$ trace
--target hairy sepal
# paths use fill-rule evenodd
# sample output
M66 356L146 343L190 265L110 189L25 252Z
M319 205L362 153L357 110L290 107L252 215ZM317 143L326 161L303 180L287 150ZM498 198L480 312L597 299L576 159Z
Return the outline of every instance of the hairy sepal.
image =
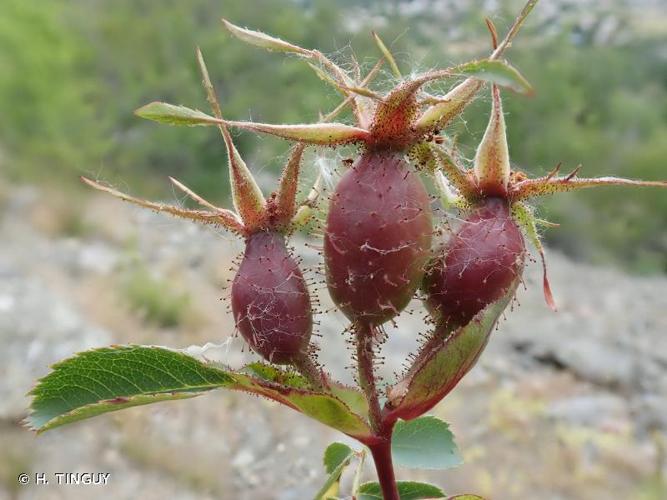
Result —
M276 206L275 223L280 227L285 227L289 226L297 211L296 202L296 195L298 187L298 182L302 158L305 148L305 144L298 144L293 147L288 160L282 171L276 198Z
M430 147L440 169L455 188L465 199L471 201L476 199L479 195L477 187L472 178L472 172L467 170L460 162L451 148L450 150L438 145L431 145Z
M578 178L576 175L578 169L568 175L559 177L530 179L519 182L513 185L510 195L512 199L517 201L537 196L541 196L587 188L606 186L625 186L648 187L656 187L667 188L667 181L644 181L613 177L587 178Z
M469 78L455 87L443 97L441 102L435 104L424 111L415 124L416 132L425 133L446 126L452 119L460 114L463 110L474 98L483 85L483 81L475 78ZM529 0L525 5L513 23L504 39L497 46L489 58L490 61L498 60L510 46L513 39L517 35L525 20L539 0ZM517 84L530 94L532 90L524 78L520 77Z
M308 144L333 146L342 144L366 141L370 134L365 130L360 128L339 123L325 123L307 124L281 125L236 121L226 121L225 123L229 126L280 137L285 139L303 142Z
M224 122L218 99L207 69L201 50L197 48L196 57L202 78L202 82L207 95L207 99L216 118L219 122L218 127L225 143L228 156L228 164L232 198L234 206L248 231L253 231L263 224L266 215L265 208L266 202L260 189L234 144L231 135Z
M512 204L512 216L519 225L528 239L529 239L537 251L541 260L543 271L543 291L546 302L550 309L555 312L557 308L550 285L548 278L546 260L543 246L540 239L537 229L537 220L534 215L533 210L527 205L520 202Z
M117 190L111 187L99 183L82 176L81 180L88 185L96 189L133 204L159 212L163 212L168 213L177 217L188 219L206 224L219 225L237 234L245 234L245 229L242 222L234 212L228 210L215 207L215 210L193 210L167 204L153 202L137 198Z
M171 125L200 126L220 125L222 121L198 110L162 102L155 101L138 108L135 112L136 115L142 118Z
M392 422L399 418L409 420L418 417L432 408L454 388L465 374L473 367L486 345L496 322L511 300L516 290L516 283L501 298L484 308L465 325L443 336L441 341L428 344L430 348L420 352L415 363L404 379L389 389L385 419Z
M298 46L277 38L258 31L242 28L232 23L225 19L222 19L222 23L229 32L238 39L244 42L255 46L274 51L292 53L308 57L312 56L312 51Z
M474 170L478 183L480 193L486 196L506 196L511 169L506 134L506 129L499 89L495 84L492 89L492 108L490 120L482 140L477 149L474 161Z

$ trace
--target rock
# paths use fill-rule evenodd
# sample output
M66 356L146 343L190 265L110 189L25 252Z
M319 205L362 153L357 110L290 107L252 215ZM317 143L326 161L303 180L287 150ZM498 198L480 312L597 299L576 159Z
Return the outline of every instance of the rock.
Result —
M632 408L633 417L636 421L639 430L644 434L650 434L651 431L658 430L667 431L667 397L655 394L643 394L634 398Z
M548 416L574 424L595 427L599 427L611 421L627 421L628 415L628 410L626 401L621 397L611 394L586 394L554 401L548 406L547 413Z
M0 353L0 377L5 383L0 384L0 417L15 419L25 414L29 401L25 395L33 385L37 378L46 374L51 364L75 353L93 347L110 344L111 336L106 331L88 324L84 320L64 299L50 291L44 282L18 274L0 280L0 338L4 340Z

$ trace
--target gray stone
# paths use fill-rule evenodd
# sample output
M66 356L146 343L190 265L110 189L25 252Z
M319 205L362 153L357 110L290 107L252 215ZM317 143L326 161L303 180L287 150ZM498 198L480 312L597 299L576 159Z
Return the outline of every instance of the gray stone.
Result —
M0 417L15 419L25 414L29 401L25 395L32 386L37 378L46 374L50 365L79 351L109 344L112 338L106 331L88 324L83 319L63 298L49 291L45 283L40 280L19 275L0 281L0 338L3 344L0 354L0 380L6 381L0 385Z

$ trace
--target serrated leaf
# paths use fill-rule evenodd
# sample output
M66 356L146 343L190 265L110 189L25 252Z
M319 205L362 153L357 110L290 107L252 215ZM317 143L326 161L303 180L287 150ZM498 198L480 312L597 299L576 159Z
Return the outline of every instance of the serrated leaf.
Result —
M337 429L353 437L360 437L362 438L370 436L372 433L366 422L364 422L360 416L352 412L349 407L337 398L329 395L310 392L305 392L293 391L288 397L288 401L301 412L335 429Z
M326 500L331 497L338 494L339 484L340 478L344 470L350 463L354 455L354 451L347 446L341 443L332 443L326 450L324 456L324 465L329 475L323 486L315 495L314 500Z
M145 105L134 112L137 116L154 121L172 125L200 126L220 125L222 121L203 112L189 108L156 101Z
M400 500L417 500L441 498L445 496L440 488L432 484L409 481L397 481L397 486ZM357 500L383 500L380 484L376 482L369 482L361 485L358 491Z
M83 352L56 364L48 375L41 379L31 393L33 399L27 423L39 432L104 413L159 401L193 397L211 389L224 388L256 394L274 400L355 438L365 439L373 433L364 418L351 410L349 406L332 394L316 392L307 388L286 386L246 372L234 372L214 363L203 362L181 352L161 347L129 345L109 347Z
M417 469L447 469L461 464L462 460L460 456L452 434L447 423L433 416L426 416L407 421L400 421L396 423L392 439L392 456L396 465Z
M104 413L138 405L167 400L194 397L202 392L229 385L234 381L228 374L221 370L209 367L186 354L162 348L135 346L121 346L97 349L80 353L53 366L53 371L43 378L30 393L33 397L30 416L26 419L30 426L39 432Z
M336 468L347 459L353 455L354 451L348 446L342 443L336 442L329 445L325 451L323 459L324 464L327 474L333 473Z
M332 383L329 388L329 389L334 396L345 403L351 410L357 414L366 418L369 412L368 403L366 398L360 390L354 387L348 386L338 383Z
M479 312L468 324L456 330L443 339L441 344L423 355L417 362L407 377L390 389L387 419L400 418L408 420L423 414L434 406L457 385L460 380L474 365L485 346L496 322L513 296L516 288L512 286L505 295Z

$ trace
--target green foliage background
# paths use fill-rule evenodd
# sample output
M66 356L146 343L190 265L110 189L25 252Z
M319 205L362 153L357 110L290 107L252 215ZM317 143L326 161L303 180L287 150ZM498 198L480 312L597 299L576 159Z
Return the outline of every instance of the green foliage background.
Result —
M133 192L148 196L174 197L165 180L167 175L174 175L221 204L227 196L223 145L213 129L163 127L136 118L131 111L155 99L206 109L195 66L194 46L201 45L228 117L276 122L312 121L320 110L330 109L339 99L302 63L246 46L224 34L219 20L223 15L238 24L250 26L334 55L342 63L351 50L368 66L377 55L367 31L377 28L396 53L404 71L421 70L485 54L489 48L482 15L492 14L502 33L522 1L501 2L501 12L489 13L481 0L453 3L457 9L410 12L410 2L257 0L238 1L54 0L48 2L0 0L0 159L5 176L15 181L60 183L64 188L78 189L76 176L84 173L131 186ZM615 175L651 179L666 179L667 137L667 23L630 2L617 0L605 11L564 8L545 15L540 4L508 56L539 92L532 100L508 95L506 101L512 155L516 168L541 175L559 161L569 168L583 162L583 175ZM611 188L560 196L543 204L543 215L563 225L548 232L547 241L577 258L598 262L617 262L639 272L667 272L667 195L657 190L634 191ZM277 170L287 145L281 141L241 134L236 141L251 167ZM483 133L489 100L483 98L453 127L468 158ZM610 18L623 20L606 38L599 35Z

